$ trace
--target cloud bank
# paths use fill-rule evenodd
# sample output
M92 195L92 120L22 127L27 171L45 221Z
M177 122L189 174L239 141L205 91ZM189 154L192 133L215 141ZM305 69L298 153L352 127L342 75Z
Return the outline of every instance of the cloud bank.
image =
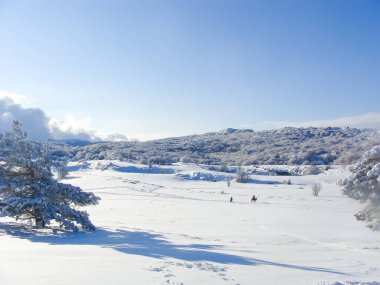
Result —
M326 120L305 121L301 122L283 121L267 121L248 126L254 129L274 129L286 127L341 127L364 128L375 129L380 130L380 113L374 112L356 116L344 117Z
M16 120L20 121L23 125L25 130L28 130L28 135L31 139L38 140L42 140L54 138L50 132L49 127L49 120L41 109L35 108L24 108L20 105L15 103L10 97L6 97L0 100L0 131L2 132L6 131L10 129L13 121Z
M59 140L64 139L71 138L90 141L127 141L127 136L117 133L109 134L102 133L91 128L91 118L87 117L88 118L79 119L72 115L68 115L65 121L61 121L54 119L50 119L49 126L50 132L54 138Z
M22 123L24 128L28 133L28 137L34 140L40 140L55 139L59 140L64 139L77 139L91 141L123 141L127 140L126 136L119 134L103 134L91 128L91 118L78 119L71 115L67 117L66 121L61 121L48 117L42 109L38 108L24 108L21 104L27 101L25 97L10 92L0 91L0 132L9 131L14 120L18 120Z

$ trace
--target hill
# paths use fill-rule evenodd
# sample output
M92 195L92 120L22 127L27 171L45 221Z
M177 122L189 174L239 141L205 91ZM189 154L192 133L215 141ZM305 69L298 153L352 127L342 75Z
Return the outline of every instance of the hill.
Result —
M82 146L56 145L56 149L60 156L66 156L74 160L115 159L126 161L135 161L147 164L170 164L176 162L180 162L204 164L229 164L233 165L272 164L288 164L292 165L311 164L331 164L336 163L345 164L356 160L370 146L380 142L378 131L369 129L343 128L334 127L322 128L299 128L288 127L280 129L256 132L248 129L230 129L204 134L169 138L144 142L133 141L129 142L105 142Z

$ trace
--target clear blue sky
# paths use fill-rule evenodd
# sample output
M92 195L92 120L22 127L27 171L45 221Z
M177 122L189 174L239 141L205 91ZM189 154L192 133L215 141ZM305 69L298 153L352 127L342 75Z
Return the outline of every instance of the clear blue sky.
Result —
M42 108L49 116L63 120L69 113L81 118L91 116L93 127L106 132L121 132L130 137L155 137L199 133L231 127L252 127L264 121L307 121L359 115L380 110L380 0L275 1L199 0L121 1L73 0L39 1L0 0L0 89L25 95L33 105Z

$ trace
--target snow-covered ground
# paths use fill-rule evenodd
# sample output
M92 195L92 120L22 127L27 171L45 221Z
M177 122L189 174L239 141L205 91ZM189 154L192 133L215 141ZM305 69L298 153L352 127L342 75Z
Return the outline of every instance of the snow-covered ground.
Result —
M335 181L349 174L340 168L334 168L321 175L292 177L270 176L251 176L251 183L241 184L232 181L230 188L222 177L231 178L233 174L209 171L194 165L178 165L148 169L142 166L116 162L102 171L95 161L79 167L72 165L70 175L65 182L79 186L103 198L99 205L87 209L93 222L98 228L95 232L87 233L82 232L74 233L30 232L7 219L1 219L0 228L0 284L22 285L61 284L253 284L360 284L380 284L380 262L380 233L369 230L364 223L357 222L353 215L364 205L343 196ZM311 195L311 185L317 181L323 183L319 198ZM253 194L259 198L256 203L250 203ZM293 185L283 184L290 178ZM213 177L217 182L206 181ZM232 195L234 203L228 202Z

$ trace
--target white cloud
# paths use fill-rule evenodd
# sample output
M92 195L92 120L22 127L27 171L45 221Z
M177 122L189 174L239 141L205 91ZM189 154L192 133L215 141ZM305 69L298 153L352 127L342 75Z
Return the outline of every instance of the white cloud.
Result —
M60 121L55 119L50 119L49 124L50 132L55 139L63 139L72 138L91 141L102 141L100 140L109 141L123 141L127 140L126 136L117 133L109 134L103 133L91 128L92 119L89 117L82 118L78 118L70 114L64 121Z
M37 108L24 108L19 104L18 104L13 100L19 100L23 97L14 96L11 92L11 97L7 97L3 91L2 96L3 96L0 100L0 131L3 132L9 130L11 126L13 120L17 120L22 123L30 138L36 140L40 140L52 138L52 137L49 131L48 124L49 120L41 109Z
M24 104L28 102L28 98L26 96L22 95L12 92L1 90L0 91L0 100L7 101L10 103L19 104Z
M91 141L98 141L102 140L113 141L124 141L128 139L122 134L108 134L97 131L91 127L91 118L77 118L72 115L70 115L63 121L48 117L42 109L36 108L26 108L22 106L26 102L28 102L27 97L16 94L16 93L4 91L0 91L0 132L9 131L13 120L17 120L21 122L29 137L34 140L59 139L79 139Z
M380 113L373 112L366 114L355 116L335 118L335 119L322 120L306 121L301 122L283 121L266 121L248 126L254 129L275 129L285 127L345 127L364 128L368 128L380 130Z
M62 121L55 119L50 119L49 124L50 133L52 134L55 139L62 139L73 138L85 140L100 140L100 138L95 136L95 132L90 129L91 122L91 118L87 117L86 118L78 119L72 115L68 115L66 119Z

